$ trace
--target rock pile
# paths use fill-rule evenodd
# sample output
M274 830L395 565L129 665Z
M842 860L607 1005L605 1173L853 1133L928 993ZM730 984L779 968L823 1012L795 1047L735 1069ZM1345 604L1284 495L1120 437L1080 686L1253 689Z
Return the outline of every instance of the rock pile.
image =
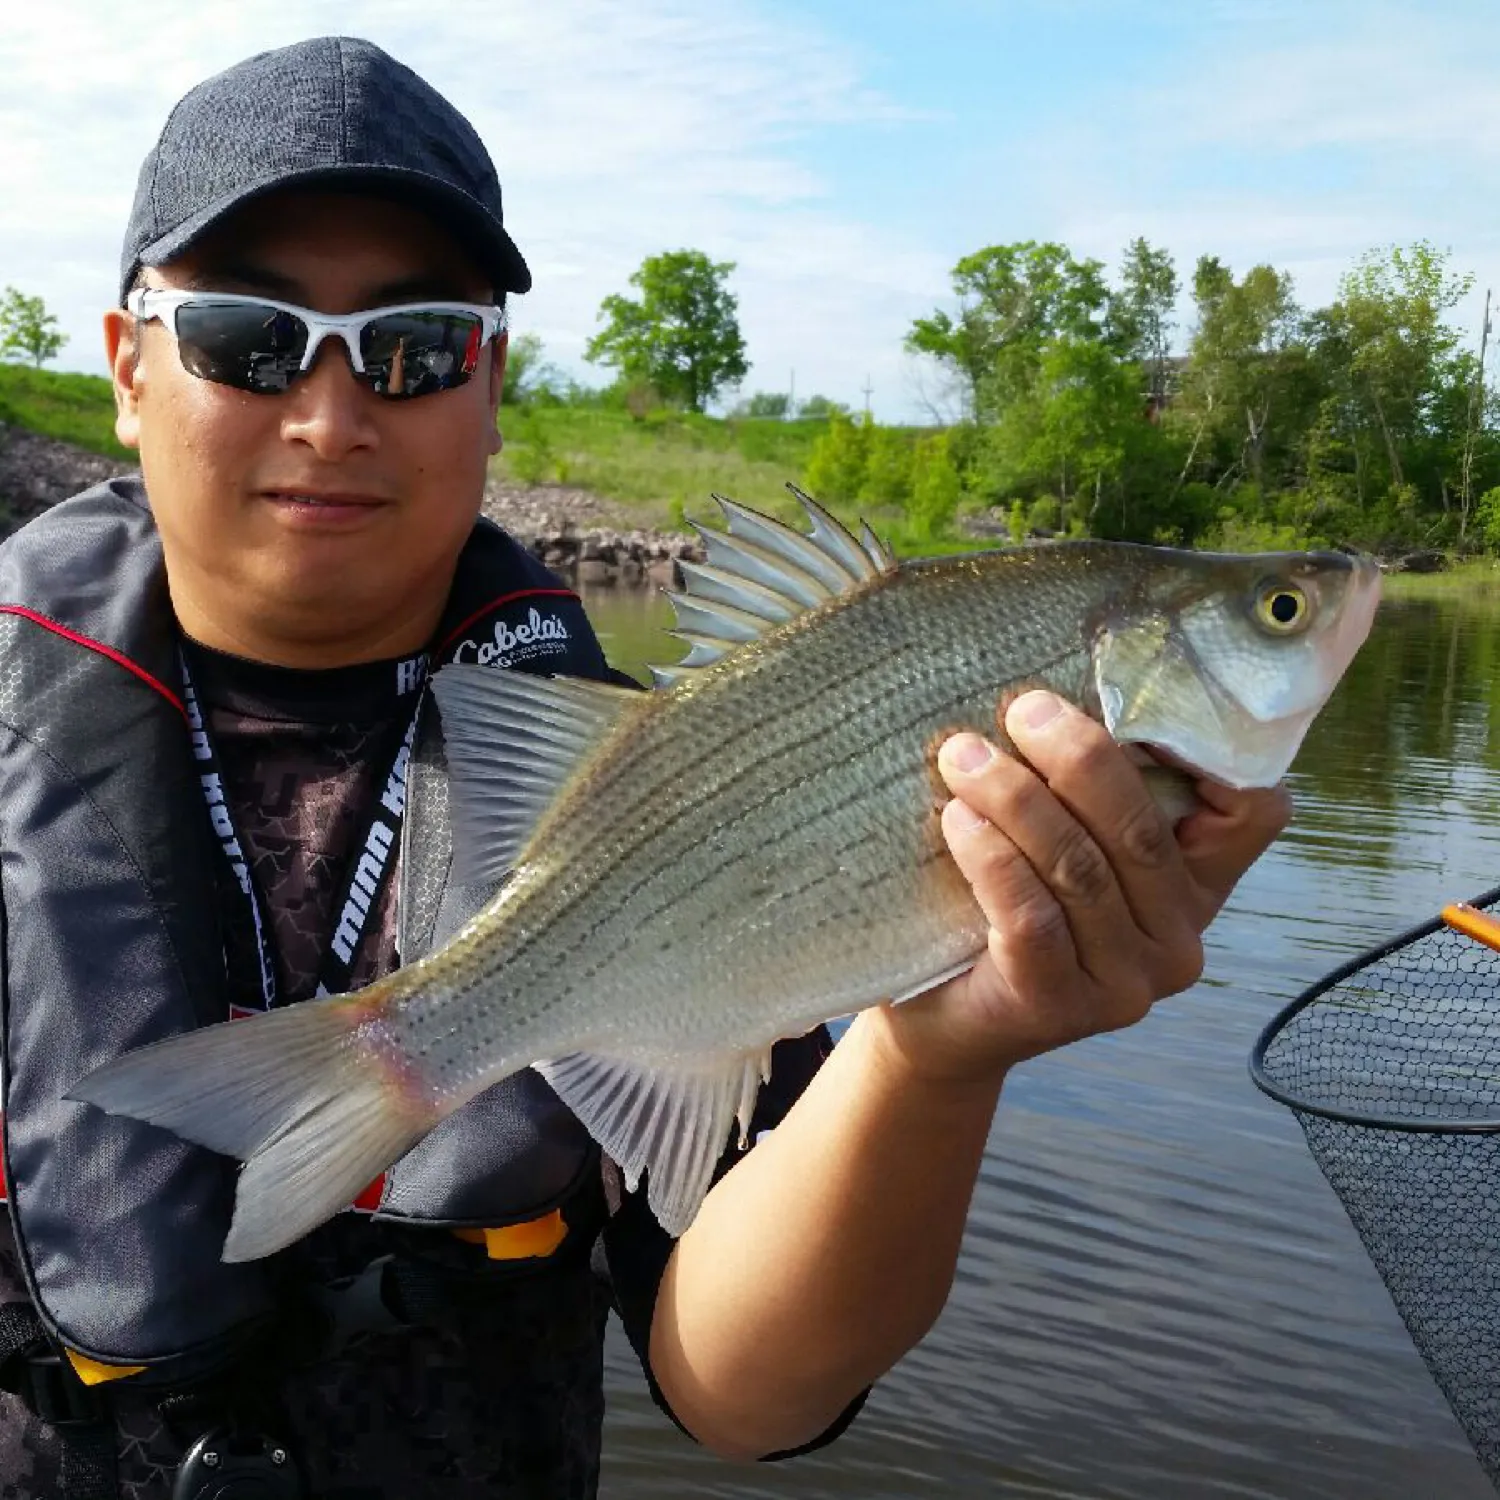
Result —
M110 458L24 429L0 423L0 535L8 535L30 518L58 501L117 474L139 472L129 461Z
M694 535L632 525L626 512L590 492L559 486L520 487L491 481L486 488L483 511L531 549L546 565L564 574L599 581L641 582L667 580L678 560L703 560L703 547Z

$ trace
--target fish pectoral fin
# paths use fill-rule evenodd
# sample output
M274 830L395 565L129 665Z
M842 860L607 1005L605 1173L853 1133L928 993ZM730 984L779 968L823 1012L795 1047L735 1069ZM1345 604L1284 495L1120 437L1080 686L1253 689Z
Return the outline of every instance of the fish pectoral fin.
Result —
M614 685L573 678L549 678L495 666L447 665L433 677L432 689L441 713L449 775L454 845L453 884L492 884L511 872L540 817L581 761L613 730L622 715L649 702L649 694Z
M338 998L307 1002L252 1018L214 1025L133 1051L80 1080L66 1097L169 1129L183 1138L246 1162L237 1182L234 1218L224 1251L225 1261L255 1259L291 1244L345 1207L438 1121L415 1109L391 1079L389 1066L356 1042L351 1031L371 1005Z
M576 1053L534 1065L609 1156L621 1166L629 1190L634 1191L643 1173L647 1175L649 1205L664 1230L677 1237L690 1225L710 1187L714 1168L730 1144L732 1127L738 1121L740 1142L745 1143L760 1083L769 1066L769 1049L704 1059L697 1067Z

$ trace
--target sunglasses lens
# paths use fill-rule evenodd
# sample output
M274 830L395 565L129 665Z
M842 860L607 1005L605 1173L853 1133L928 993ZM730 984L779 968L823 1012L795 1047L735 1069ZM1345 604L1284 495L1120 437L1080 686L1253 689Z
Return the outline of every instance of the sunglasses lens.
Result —
M182 365L192 374L204 379L258 393L283 392L297 375L308 340L307 325L290 313L267 305L204 301L185 304L176 311L176 329Z
M365 367L365 379L380 395L397 400L444 391L465 384L477 366L484 335L483 321L472 314L415 310L375 317L361 332L361 354Z

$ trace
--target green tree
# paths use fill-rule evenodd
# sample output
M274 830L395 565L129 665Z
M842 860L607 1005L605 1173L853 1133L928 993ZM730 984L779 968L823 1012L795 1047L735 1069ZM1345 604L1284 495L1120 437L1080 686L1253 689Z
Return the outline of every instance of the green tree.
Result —
M798 418L804 420L827 419L837 414L847 416L850 410L846 404L840 403L820 394L815 394L800 404L797 413Z
M913 446L906 434L895 428L872 425L868 431L863 478L858 493L859 501L874 506L906 504L912 492L913 480Z
M953 460L950 435L944 432L918 439L913 457L911 498L906 509L911 534L919 541L935 541L952 527L962 495L962 479Z
M1198 317L1180 393L1173 405L1172 418L1191 431L1187 458L1178 480L1184 483L1195 467L1225 483L1242 476L1265 488L1282 482L1295 461L1316 409L1317 394L1309 367L1307 346L1290 276L1264 264L1251 268L1239 282L1217 257L1201 256L1194 275L1194 296Z
M737 320L737 300L727 287L732 262L712 262L700 251L680 250L647 257L629 281L640 293L638 301L615 293L602 301L599 316L607 325L590 340L585 353L588 360L618 368L626 381L645 381L667 399L701 412L718 391L741 380L748 371L744 342Z
M1100 341L1064 336L1042 350L1036 381L1027 396L1008 405L988 433L989 481L997 494L1042 487L1058 495L1070 516L1092 524L1108 489L1119 482L1133 442L1149 429L1141 407L1138 365L1121 361Z
M914 322L905 342L908 350L933 357L958 379L971 413L981 420L990 419L1010 402L1025 399L1032 389L1044 348L1061 336L1093 341L1104 336L1109 297L1100 261L1075 259L1063 245L1029 241L986 248L957 262L951 278L959 309L956 316L942 310Z
M68 340L59 330L57 318L48 312L41 296L27 296L13 286L7 286L0 300L0 357L11 359L25 358L38 367L56 356Z
M1179 289L1178 278L1170 252L1152 247L1144 238L1137 237L1126 249L1120 286L1109 303L1109 321L1112 339L1124 356L1139 363L1148 376L1147 394L1154 411L1163 410L1169 394L1171 335L1175 325L1173 316Z
M559 388L563 383L560 372L545 359L542 341L539 335L529 332L508 339L505 375L502 397L503 404L521 406L540 399L560 402Z
M1452 273L1444 255L1426 243L1367 254L1341 281L1338 299L1314 319L1317 355L1329 389L1310 448L1314 483L1328 476L1348 475L1357 507L1405 505L1414 494L1418 503L1440 511L1459 485L1463 444L1476 365L1459 348L1460 336L1445 318L1472 287L1472 278ZM1467 510L1459 519L1460 531L1468 520Z
M784 392L757 392L735 406L734 415L752 418L784 420L790 415L790 395Z

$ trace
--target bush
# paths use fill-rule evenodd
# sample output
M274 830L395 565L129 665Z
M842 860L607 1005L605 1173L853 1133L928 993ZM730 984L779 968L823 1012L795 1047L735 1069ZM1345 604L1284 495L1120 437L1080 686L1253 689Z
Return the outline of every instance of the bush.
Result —
M912 494L907 510L910 534L919 541L930 541L938 538L952 526L962 494L961 480L950 453L946 433L918 440L914 459Z
M825 502L850 503L859 497L864 484L873 424L866 419L857 425L845 416L834 414L829 420L827 430L815 445L803 475L804 487Z
M1035 499L1031 504L1027 520L1029 532L1054 535L1063 528L1062 503L1055 495L1044 495Z
M1485 544L1491 551L1500 552L1500 486L1485 492L1476 502L1475 517L1477 529Z
M914 452L912 444L902 432L888 427L872 427L868 433L863 477L858 490L858 499L867 504L877 506L905 506L912 492L914 475Z

